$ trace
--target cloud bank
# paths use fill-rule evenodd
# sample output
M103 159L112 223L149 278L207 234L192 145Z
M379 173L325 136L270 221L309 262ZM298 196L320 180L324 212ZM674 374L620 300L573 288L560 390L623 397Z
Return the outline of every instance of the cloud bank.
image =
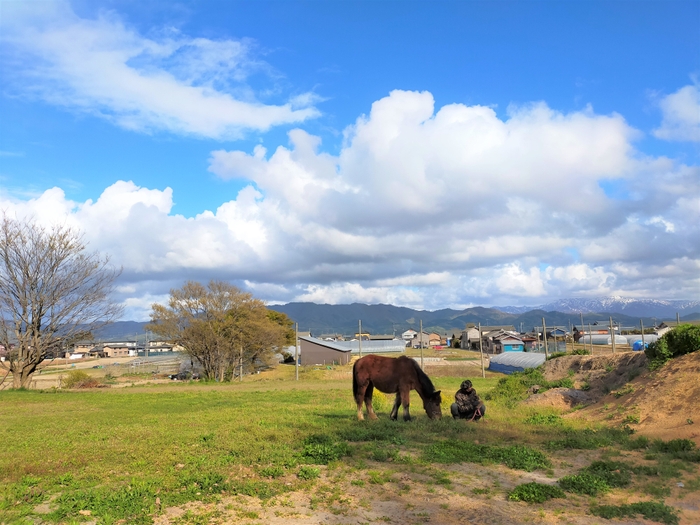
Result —
M464 307L473 304L530 304L560 297L614 295L692 299L700 290L700 169L662 157L647 157L635 149L634 142L641 135L618 114L600 115L591 110L561 114L541 102L510 109L503 120L489 107L454 104L436 108L429 92L395 91L372 105L371 110L346 129L339 155L324 153L320 139L298 128L289 132L289 144L270 151L259 145L253 151L213 150L209 170L221 178L248 181L235 199L190 218L172 214L173 196L170 188L148 189L125 180L114 183L95 201L73 202L57 187L34 199L21 201L0 196L0 207L19 216L33 216L41 222L67 221L83 230L92 248L107 251L124 269L120 292L132 318L143 318L150 304L187 279L228 279L273 302L289 301L390 303L418 308Z
M258 100L248 81L254 73L271 77L276 74L269 65L255 58L250 40L215 40L187 36L172 28L164 28L146 37L129 27L114 12L104 11L95 19L80 18L64 2L11 2L3 5L3 64L9 89L16 94L36 97L50 103L104 118L123 128L141 132L166 131L172 133L219 139L240 138L247 130L264 131L281 124L297 123L319 116L319 111L312 105L318 98L309 93L298 95L281 104L266 104Z

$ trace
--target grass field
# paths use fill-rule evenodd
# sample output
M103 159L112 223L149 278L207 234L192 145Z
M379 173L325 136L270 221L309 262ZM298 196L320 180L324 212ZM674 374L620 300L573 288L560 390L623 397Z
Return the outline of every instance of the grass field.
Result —
M513 515L507 507L547 503L544 512L561 513L574 524L577 516L646 516L663 523L678 523L679 513L662 502L672 494L675 502L700 489L697 451L683 442L665 446L633 437L623 429L587 429L584 421L563 420L553 411L520 410L500 400L489 401L486 422L468 423L445 417L439 421L428 421L417 395L412 393L412 423L388 421L391 398L375 394L375 407L381 420L357 422L348 367L303 368L299 382L293 381L293 366L249 378L239 384L184 383L84 391L0 391L0 523L151 523L163 518L166 508L187 508L166 523L266 523L262 509L290 505L289 494L309 494L304 510L309 517L322 511L340 520L333 523L365 523L349 519L373 506L372 494L420 494L443 497L439 512L456 512L457 496L504 507L503 516ZM463 376L449 376L444 368L432 375L437 388L443 390L443 414L449 414L449 404ZM478 392L484 396L497 385L498 377L472 378ZM428 522L438 514L422 515L408 502L404 506L413 522ZM231 497L246 497L247 504L232 505ZM517 482L524 478L536 484L517 489ZM536 521L538 509L519 513ZM608 462L594 471L585 470L597 461ZM465 477L458 468L476 464ZM624 473L624 484L609 472ZM250 510L251 501L258 501L262 507ZM647 501L651 507L628 506Z

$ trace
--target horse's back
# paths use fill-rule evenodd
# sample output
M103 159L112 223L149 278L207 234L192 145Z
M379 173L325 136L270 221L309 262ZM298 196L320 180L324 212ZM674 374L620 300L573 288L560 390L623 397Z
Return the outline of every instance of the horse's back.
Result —
M393 393L397 391L400 384L408 383L410 388L414 388L415 378L416 374L414 360L405 356L401 356L397 358L388 357L369 354L359 359L354 366L354 379L361 383L367 381L372 382L375 387L381 391L387 393Z

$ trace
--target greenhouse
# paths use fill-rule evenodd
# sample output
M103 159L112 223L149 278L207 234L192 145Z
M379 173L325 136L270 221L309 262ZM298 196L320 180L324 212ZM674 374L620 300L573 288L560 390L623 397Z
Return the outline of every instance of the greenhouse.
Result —
M530 368L535 368L543 364L546 360L545 355L541 353L525 352L508 352L491 357L489 366L489 370L502 373L509 374L516 372L520 372Z

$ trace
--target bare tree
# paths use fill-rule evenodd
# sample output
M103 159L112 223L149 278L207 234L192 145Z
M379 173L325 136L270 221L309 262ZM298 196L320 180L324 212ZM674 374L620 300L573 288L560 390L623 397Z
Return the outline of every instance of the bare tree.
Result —
M241 367L247 372L268 364L274 348L281 348L287 334L281 321L268 315L269 311L262 301L226 282L212 281L206 286L190 280L182 288L171 290L168 305L152 304L151 323L147 329L175 344L182 346L188 354L201 364L203 378L223 381L232 378Z
M20 221L3 215L0 225L0 340L7 353L7 362L0 362L0 366L12 373L14 388L29 386L34 372L49 353L55 353L77 339L117 318L123 309L110 299L115 280L122 271L110 266L109 259L96 252L88 252L80 233L67 226L42 227L33 221Z

